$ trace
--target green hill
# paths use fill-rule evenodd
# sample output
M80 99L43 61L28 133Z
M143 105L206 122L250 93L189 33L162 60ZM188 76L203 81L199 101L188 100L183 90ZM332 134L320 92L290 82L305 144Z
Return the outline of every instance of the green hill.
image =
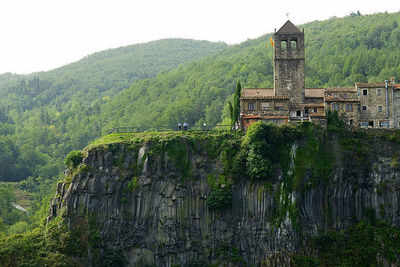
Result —
M273 50L269 43L270 34L228 48L214 57L204 59L159 75L155 78L136 82L128 89L115 96L110 102L103 105L102 118L109 121L108 126L125 125L134 125L142 129L165 125L173 128L177 122L188 121L192 126L204 121L210 125L214 125L221 120L221 114L226 100L233 91L235 80L240 80L245 87L273 87ZM391 77L400 77L400 13L362 16L351 16L343 18L334 18L324 21L317 21L304 25L306 40L306 86L311 87L346 86L353 86L355 82L376 81L382 81Z
M91 135L87 138L79 129L77 137L72 136L75 131L81 127L75 125L75 116L79 115L79 119L83 124L88 122L75 110L86 110L92 106L96 109L101 101L109 99L121 90L130 86L135 80L153 77L159 73L173 69L183 63L199 59L205 56L214 54L224 49L227 45L223 43L180 39L168 39L103 51L88 56L79 61L48 72L43 72L26 75L19 75L7 73L0 75L0 159L2 166L0 173L0 180L12 180L19 179L32 175L40 175L49 176L57 174L62 169L62 158L71 148L84 146L94 136L98 135L99 131L90 129Z

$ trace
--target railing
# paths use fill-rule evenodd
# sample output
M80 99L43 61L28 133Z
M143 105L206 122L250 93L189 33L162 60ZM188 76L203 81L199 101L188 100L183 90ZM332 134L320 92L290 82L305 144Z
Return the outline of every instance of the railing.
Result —
M304 121L311 121L311 117L309 116L291 116L288 118L292 121L299 121L303 122Z
M137 127L128 126L114 127L106 131L106 134L119 133L134 133L153 132L157 132L178 131L188 131L195 132L195 131L199 132L218 131L224 130L227 131L235 131L239 129L233 129L232 130L231 125L223 125L219 124L214 127L215 128L210 128L206 126L200 128L198 127L190 127L186 130L182 129L181 130L168 128L169 127L150 128L145 130Z

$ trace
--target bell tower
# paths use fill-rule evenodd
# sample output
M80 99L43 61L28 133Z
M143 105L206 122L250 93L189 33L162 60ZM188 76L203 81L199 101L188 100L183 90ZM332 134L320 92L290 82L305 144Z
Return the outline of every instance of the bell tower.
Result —
M293 23L288 20L274 35L274 90L275 96L289 96L290 102L295 103L304 103L305 79L304 71L305 67L304 31L300 31Z

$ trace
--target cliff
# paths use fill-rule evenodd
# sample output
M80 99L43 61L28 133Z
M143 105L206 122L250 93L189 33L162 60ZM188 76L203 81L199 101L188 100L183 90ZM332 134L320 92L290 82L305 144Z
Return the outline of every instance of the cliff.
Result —
M58 185L56 197L52 200L49 221L62 217L71 232L78 233L85 255L86 264L94 266L198 266L336 266L358 266L400 264L400 172L398 132L354 132L342 129L330 131L306 124L298 127L276 127L258 123L249 129L246 135L208 132L200 133L187 132L148 134L126 134L105 136L84 150L78 162L66 171L64 182Z

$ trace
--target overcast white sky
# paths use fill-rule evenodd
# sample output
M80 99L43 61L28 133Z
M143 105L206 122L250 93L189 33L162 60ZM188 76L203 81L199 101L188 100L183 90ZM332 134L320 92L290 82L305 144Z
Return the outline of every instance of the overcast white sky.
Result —
M327 1L323 0L287 0L283 1L261 0L141 0L28 0L0 0L0 72L28 73L52 69L77 60L96 51L165 38L189 38L214 41L222 41L232 44L255 38L279 28L286 19L286 12L294 24L301 24L315 20L327 19L333 16L341 17L358 10L363 14L388 11L395 12L400 10L400 0L346 0Z

